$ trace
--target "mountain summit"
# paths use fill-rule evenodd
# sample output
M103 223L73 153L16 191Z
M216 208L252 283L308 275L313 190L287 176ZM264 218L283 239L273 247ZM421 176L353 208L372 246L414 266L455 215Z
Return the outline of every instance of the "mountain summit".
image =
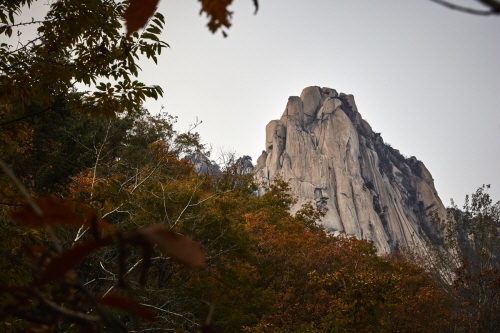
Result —
M266 127L266 149L258 159L254 170L257 180L269 183L279 174L289 183L298 201L291 211L297 211L305 202L312 201L317 207L328 209L322 223L326 230L335 234L343 231L358 238L372 240L380 253L393 252L401 247L408 247L418 251L425 248L424 237L435 238L435 233L427 215L432 210L436 210L441 216L445 216L445 208L437 194L431 174L422 162L413 157L407 158L384 142L380 134L375 132L359 113L352 95L340 94L333 89L314 86L305 88L299 97L295 96L289 97L285 111L279 120L272 120Z

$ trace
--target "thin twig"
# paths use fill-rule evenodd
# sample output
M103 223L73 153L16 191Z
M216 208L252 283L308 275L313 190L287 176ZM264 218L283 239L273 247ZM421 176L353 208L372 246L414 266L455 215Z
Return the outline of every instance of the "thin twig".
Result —
M50 19L48 20L36 20L38 21L33 20L28 22L22 22L15 24L10 24L12 25L5 24L1 26L0 27L1 28L8 27L6 28L11 28L20 26L24 26L34 24L42 24L46 22L50 22L56 19Z
M4 126L22 120L38 115L48 111L52 109L52 106L46 108L36 112L23 115L23 116L13 119L0 123L0 126Z
M113 277L117 275L113 273L106 269L103 265L101 261L100 262L99 261L100 265L105 272L113 276Z

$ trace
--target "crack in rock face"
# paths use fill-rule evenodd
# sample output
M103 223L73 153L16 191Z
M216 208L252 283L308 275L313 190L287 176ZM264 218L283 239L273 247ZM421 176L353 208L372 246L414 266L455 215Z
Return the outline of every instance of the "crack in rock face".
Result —
M437 194L431 174L422 162L413 157L407 158L385 143L380 134L375 132L359 113L353 96L339 93L335 89L312 86L304 89L300 96L290 96L283 114L279 120L272 120L266 127L266 138L265 149L258 159L254 172L257 181L270 184L278 174L291 184L292 194L299 199L292 209L292 214L308 201L327 212L322 222L325 230L335 234L342 232L372 241L380 253L394 252L400 247L408 247L417 251L425 251L425 238L435 239L436 233L427 216L431 208L444 218L446 210Z

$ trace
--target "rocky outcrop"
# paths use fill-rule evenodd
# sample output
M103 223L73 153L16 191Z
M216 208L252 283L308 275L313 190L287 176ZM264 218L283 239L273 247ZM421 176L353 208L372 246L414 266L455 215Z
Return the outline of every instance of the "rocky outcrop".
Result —
M184 157L188 160L188 161L192 163L195 171L199 174L207 174L218 175L221 171L219 165L214 161L209 159L206 155L199 151L195 152Z
M318 207L327 209L323 223L326 230L333 233L345 232L360 238L372 240L380 253L392 252L401 247L410 247L417 250L425 250L424 237L434 238L435 234L427 216L430 210L436 210L444 217L445 209L435 189L432 176L422 162L413 157L407 158L385 143L379 133L374 132L371 127L359 114L352 95L340 94L331 88L309 87L304 89L299 97L290 97L282 117L278 120L272 120L266 127L266 149L258 159L254 172L258 181L272 182L278 174L289 182L298 201L291 211L297 211L306 201L313 201Z

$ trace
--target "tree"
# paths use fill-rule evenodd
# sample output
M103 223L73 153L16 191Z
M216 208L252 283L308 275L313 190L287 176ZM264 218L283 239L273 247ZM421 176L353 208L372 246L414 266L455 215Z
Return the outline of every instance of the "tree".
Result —
M434 214L433 221L439 229L442 236L440 245L433 247L434 268L443 279L443 284L455 299L456 305L456 319L462 329L468 332L495 332L500 325L500 201L494 204L487 191L489 185L482 185L471 197L467 196L462 211L453 202L448 211L446 219L442 220Z
M152 185L160 183L162 189L172 190L162 208L168 209L173 218L182 221L181 216L189 213L189 204L194 195L199 196L194 167L180 156L202 148L195 133L178 133L172 128L175 118L164 115L151 116L144 110L139 114L131 114L112 119L99 118L93 119L70 112L60 121L42 122L43 126L37 126L35 119L27 151L11 158L14 170L22 179L27 179L28 190L36 197L40 194L55 194L64 201L49 197L33 199L28 195L30 206L14 210L12 219L7 205L1 206L0 222L2 226L0 233L2 249L6 255L0 263L5 268L0 275L0 294L4 329L18 326L51 332L57 327L70 329L72 325L91 331L105 328L122 331L138 322L133 315L125 324L117 318L123 318L123 311L148 320L157 320L150 307L154 299L149 293L143 306L134 297L119 295L115 291L132 291L135 284L144 285L146 274L152 262L178 260L183 265L182 261L196 253L199 245L175 233L167 221L139 214L149 207L144 201L145 194L155 196ZM59 152L59 147L69 143L80 153L75 167L68 168L63 165L68 154ZM43 179L38 182L36 174L43 170L62 169L66 171L57 183ZM24 204L22 199L13 194L14 206ZM48 130L54 136L48 139L38 134ZM106 306L122 309L122 313L102 308ZM88 311L96 311L98 315L88 316ZM188 252L179 256L181 248ZM38 184L45 184L40 193ZM47 225L47 232L39 229Z
M21 137L27 133L21 120L50 111L60 112L71 110L94 116L101 115L112 117L125 111L131 113L139 112L143 101L147 98L157 98L164 94L160 86L148 86L135 79L139 74L139 60L145 57L156 62L163 49L170 46L159 38L165 21L163 15L155 11L159 0L139 0L117 1L92 0L88 1L64 0L51 2L43 19L23 21L22 15L26 7L30 6L37 0L7 0L0 3L0 34L10 39L0 45L0 146L2 151L15 149L10 139ZM200 14L205 13L209 19L208 28L214 33L220 30L226 36L225 28L230 28L232 12L227 9L233 0L201 0ZM126 22L127 34L121 33L122 21ZM259 1L253 0L257 12ZM31 32L32 28L36 28L36 35ZM136 32L143 27L141 33Z
M153 116L143 109L140 114L124 114L115 119L91 118L69 111L53 122L43 121L44 117L54 117L53 110L25 121L30 129L30 134L24 143L26 150L5 155L18 177L24 181L28 190L36 197L49 194L58 196L81 216L86 209L92 210L98 220L104 219L128 242L135 241L128 236L137 228L157 228L157 223L197 241L209 254L208 270L196 273L157 251L148 252L154 255L150 258L141 246L131 246L121 249L110 244L90 253L81 260L75 262L74 271L83 285L94 295L101 296L125 291L140 299L142 305L157 312L156 323L144 322L132 314L124 318L120 311L109 311L116 318L120 318L125 327L151 329L163 327L180 328L195 331L211 309L204 302L216 300L218 308L212 317L227 327L236 328L254 323L255 318L248 309L264 309L260 295L255 294L255 302L246 302L248 307L236 306L227 296L241 284L251 286L253 268L248 263L249 252L245 245L249 241L242 227L245 212L254 205L251 193L255 190L251 175L241 175L241 166L235 161L213 175L209 173L197 174L188 157L195 153L207 155L195 132L178 133L174 128L175 118L165 114ZM36 245L46 247L50 241L43 231L35 230L41 240L26 238L30 231L16 225L8 213L10 206L2 205L1 248L9 255L0 264L18 270L2 270L0 288L19 286L15 281L23 280L23 287L27 288L40 279L29 269L19 273L19 263L32 261L24 249ZM84 221L78 220L81 225L70 225L54 229L63 252L95 240L95 229ZM59 177L57 183L38 175L56 172ZM10 198L15 206L25 202L17 193ZM73 319L58 316L58 325L66 325ZM249 297L247 291L240 288L240 303ZM144 272L145 258L149 260L147 281ZM76 157L69 168L66 164L68 157ZM71 150L62 149L67 144L78 153L73 156ZM23 324L8 317L7 324ZM125 256L124 266L116 265ZM19 295L19 299L25 300L28 295ZM64 299L67 295L58 294L58 299ZM73 217L66 208L66 216ZM44 136L45 131L52 134L48 137ZM12 305L13 301L9 300L4 303ZM29 309L37 313L39 308ZM19 316L26 312L15 312ZM80 307L76 312L85 311Z
M5 172L1 174L2 192L2 247L9 255L1 263L3 267L10 267L12 263L22 263L15 269L3 269L1 279L2 315L17 317L36 324L30 328L49 331L69 322L90 330L92 321L102 320L106 327L120 331L125 327L96 306L99 316L86 316L85 312L93 310L82 303L100 303L108 295L114 296L111 306L122 303L129 312L140 315L142 305L108 294L116 286L123 287L126 275L142 283L151 261L163 266L164 256L176 257L163 246L176 243L172 232L151 224L156 220L147 204L160 202L168 213L162 222L171 227L187 230L188 221L197 220L204 202L214 194L209 179L197 178L191 164L180 155L204 150L195 133L177 133L172 130L172 118L151 117L140 108L146 97L158 98L162 93L161 87L148 87L132 78L138 75L138 62L141 54L155 61L167 44L159 39L164 17L157 12L140 35L135 31L145 25L155 11L156 1L147 1L147 13L137 21L134 15L146 2L131 0L127 10L126 2L104 1L58 1L51 3L43 20L22 23L15 19L25 6L32 5L32 0L12 0L0 4L0 35L21 37L24 28L37 24L37 35L14 46L3 42L0 46L0 98L1 154L17 175L27 186L14 186L7 179L11 169L2 162ZM117 271L113 273L103 267L104 275L94 270L103 258L117 261ZM48 226L47 233L22 226L34 226L28 221L41 219ZM22 208L14 220L9 215L8 208L24 205L26 200L31 203L31 208ZM62 204L51 198L35 200L30 196L53 194L63 198ZM149 293L147 306L166 312ZM103 231L92 223L99 222L104 215L112 224L100 223L109 229ZM141 224L146 226L123 235L126 226ZM57 272L50 284L43 284L50 269ZM24 324L10 318L3 326L16 329L12 324ZM154 243L163 254L151 259ZM127 22L127 35L120 33L122 18ZM85 115L105 116L109 119L91 120ZM134 263L128 272L123 271L127 266L126 257ZM85 278L83 283L72 272L82 273ZM54 231L51 224L61 224L65 226ZM110 279L109 285L92 282ZM51 261L58 262L62 267L50 266ZM214 8L210 5L203 10L211 12ZM101 232L111 233L102 238ZM65 304L71 296L73 303ZM79 91L83 84L87 90ZM128 324L136 325L132 318Z
M382 306L384 316L382 320L387 326L389 332L454 332L453 299L433 276L425 269L424 265L418 263L418 255L413 253L408 249L401 249L397 254L389 255L386 259L391 263L394 284L392 290L387 294L387 298Z
M159 39L164 21L163 16L157 12L146 29L140 34L136 32L129 36L125 36L120 32L127 2L93 0L84 2L73 0L57 1L51 3L43 20L22 22L20 18L24 7L33 4L33 0L10 0L0 5L0 33L10 38L9 43L0 44L0 104L4 110L1 121L2 126L15 122L21 119L48 111L61 109L78 110L88 114L113 116L124 111L137 112L146 97L158 98L163 93L159 86L147 86L133 78L138 76L139 67L137 62L142 54L156 62L157 57L168 44ZM25 107L32 104L40 108L31 114L24 115ZM37 27L36 36L30 36L26 28L33 26ZM19 42L14 42L13 38L20 38ZM82 85L88 90L79 90Z

